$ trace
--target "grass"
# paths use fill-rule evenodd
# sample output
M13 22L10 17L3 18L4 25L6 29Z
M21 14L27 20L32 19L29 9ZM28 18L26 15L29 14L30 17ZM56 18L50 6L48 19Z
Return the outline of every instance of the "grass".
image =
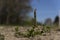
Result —
M4 35L0 34L0 40L4 40Z
M41 30L37 30L35 31L33 26L32 29L29 30L29 28L26 33L17 32L19 31L18 27L16 27L15 30L15 37L21 36L31 38L29 37L33 37L37 35L42 35L43 32L44 34L44 30L40 31Z

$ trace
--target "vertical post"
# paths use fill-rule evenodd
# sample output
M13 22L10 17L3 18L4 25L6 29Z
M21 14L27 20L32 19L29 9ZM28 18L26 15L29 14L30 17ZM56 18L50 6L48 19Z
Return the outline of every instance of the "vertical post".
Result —
M36 20L36 9L34 9L34 27L38 26L37 25Z

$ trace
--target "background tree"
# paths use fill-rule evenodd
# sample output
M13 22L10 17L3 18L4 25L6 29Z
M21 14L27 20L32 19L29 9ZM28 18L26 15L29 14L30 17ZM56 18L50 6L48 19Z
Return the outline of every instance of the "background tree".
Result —
M54 21L54 25L55 24L59 25L59 16L56 16Z
M52 25L52 19L51 18L47 18L45 21L45 25Z
M3 23L8 24L16 24L14 23L19 24L24 20L22 19L25 19L28 13L32 11L32 8L30 2L32 0L0 0L0 23L3 24Z

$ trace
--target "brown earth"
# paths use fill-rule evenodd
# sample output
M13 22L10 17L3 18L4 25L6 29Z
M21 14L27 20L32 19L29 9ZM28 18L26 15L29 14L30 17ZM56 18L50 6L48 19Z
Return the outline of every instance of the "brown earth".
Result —
M5 36L5 40L60 40L60 32L58 31L52 31L49 33L45 33L48 35L44 36L38 35L33 38L27 38L21 37L23 38L17 38L14 36L15 30L14 31L15 26L13 27L4 27L0 26L0 33L4 35ZM32 27L24 27L20 26L19 29L21 32L24 32L28 29Z

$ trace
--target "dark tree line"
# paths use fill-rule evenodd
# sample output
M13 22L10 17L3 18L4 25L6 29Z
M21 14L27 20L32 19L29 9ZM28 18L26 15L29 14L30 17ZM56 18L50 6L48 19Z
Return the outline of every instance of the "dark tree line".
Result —
M45 24L49 25L56 24L54 25L59 25L59 16L56 16L53 22L52 23L52 19L51 18L47 18L45 21Z
M32 11L32 8L30 2L32 0L0 0L0 24L21 24L27 16L28 13Z

